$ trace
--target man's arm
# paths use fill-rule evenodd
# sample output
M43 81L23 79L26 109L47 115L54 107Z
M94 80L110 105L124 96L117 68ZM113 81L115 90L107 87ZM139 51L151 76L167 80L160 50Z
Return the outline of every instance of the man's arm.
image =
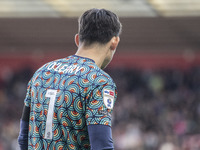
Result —
M111 128L110 126L102 125L88 125L88 130L90 142L91 148L91 150L114 150L114 147L112 137L112 133Z
M117 95L115 92L116 91L115 86L112 86L112 84L105 84L101 85L98 85L94 88L93 89L87 101L86 118L87 125L89 138L91 147L91 150L114 150L114 146L112 138L111 121L111 117L113 108Z
M30 107L24 106L24 107L21 120L20 121L20 131L18 139L18 142L21 150L27 150L28 148L28 139L29 123Z

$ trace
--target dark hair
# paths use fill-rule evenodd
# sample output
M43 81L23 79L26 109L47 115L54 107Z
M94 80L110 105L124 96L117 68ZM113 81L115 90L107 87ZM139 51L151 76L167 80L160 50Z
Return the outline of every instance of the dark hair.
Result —
M92 43L97 42L101 44L104 44L110 41L112 37L117 36L121 33L121 30L122 26L117 15L112 12L108 10L102 9L94 9L96 8L88 10L85 12L84 12L82 16L81 15L78 21L79 23L79 38L80 42L84 42L86 46L87 45L92 44Z

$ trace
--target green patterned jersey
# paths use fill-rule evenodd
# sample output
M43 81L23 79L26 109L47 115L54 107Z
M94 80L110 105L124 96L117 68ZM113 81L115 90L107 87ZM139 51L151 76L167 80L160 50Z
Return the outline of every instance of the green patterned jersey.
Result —
M40 69L38 69L29 82L27 93L25 100L25 105L30 107L29 132L28 138L29 140L28 145L29 145L28 149L31 150L35 149L40 150L44 149L51 150L89 150L90 148L87 126L97 124L111 126L111 115L116 98L117 97L116 86L111 77L97 66L93 60L74 55L65 58L56 60L43 65Z

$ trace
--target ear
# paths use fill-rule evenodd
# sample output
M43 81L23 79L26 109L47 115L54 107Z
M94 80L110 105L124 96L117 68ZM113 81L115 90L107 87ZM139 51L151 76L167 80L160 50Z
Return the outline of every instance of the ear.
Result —
M79 46L79 35L77 33L75 36L75 43L78 48Z
M120 40L121 39L117 36L118 37L114 37L111 39L111 43L110 48L111 50L115 50L117 47Z

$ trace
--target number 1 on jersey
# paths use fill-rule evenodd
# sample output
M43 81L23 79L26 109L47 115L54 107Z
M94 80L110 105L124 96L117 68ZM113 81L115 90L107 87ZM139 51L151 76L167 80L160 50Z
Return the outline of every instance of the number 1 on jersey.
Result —
M45 132L45 137L43 138L48 139L52 139L53 136L51 135L53 135L52 130L52 124L54 109L55 102L57 91L58 90L48 89L45 96L49 98L50 98L50 100L48 110L46 123Z

